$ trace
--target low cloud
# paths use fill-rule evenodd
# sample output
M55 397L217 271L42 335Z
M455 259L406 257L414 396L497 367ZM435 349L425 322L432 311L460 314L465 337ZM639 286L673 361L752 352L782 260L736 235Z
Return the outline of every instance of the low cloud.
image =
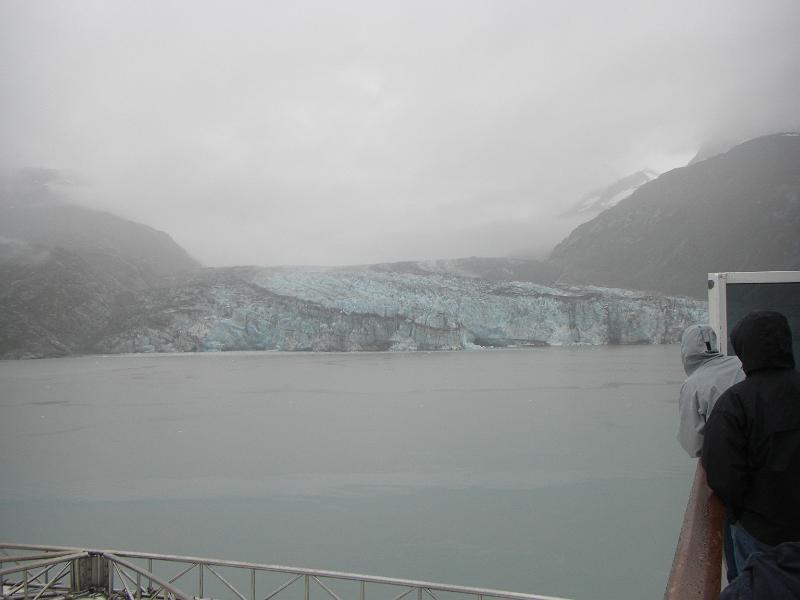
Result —
M702 144L718 139L741 139L775 131L800 129L800 46L794 25L800 21L800 3L780 0L773 2L564 3L521 2L299 2L286 5L256 2L91 2L48 4L14 1L0 3L0 132L0 164L8 168L42 167L78 174L85 183L72 194L79 201L164 229L206 264L342 264L469 255L500 255L526 249L542 253L571 228L558 214L588 191L644 167L663 170L684 164Z

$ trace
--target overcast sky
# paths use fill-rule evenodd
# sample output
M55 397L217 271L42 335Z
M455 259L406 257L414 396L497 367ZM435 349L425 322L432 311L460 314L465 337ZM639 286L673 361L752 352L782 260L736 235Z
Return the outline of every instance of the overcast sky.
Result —
M206 265L345 264L476 255L497 256L525 250L546 251L574 225L556 216L589 191L645 167L662 171L685 164L703 143L800 128L800 3L796 0L644 1L356 1L148 2L2 0L0 10L0 166L8 169L30 166L61 169L80 181L70 192L75 199L164 230Z

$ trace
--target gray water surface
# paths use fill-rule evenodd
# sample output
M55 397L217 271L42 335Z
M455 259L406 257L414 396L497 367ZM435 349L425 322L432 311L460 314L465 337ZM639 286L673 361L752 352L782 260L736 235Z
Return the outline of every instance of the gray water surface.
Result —
M324 354L243 353L98 357L0 362L0 539L16 542L107 547L349 571L580 598L635 599L662 595L695 465L674 441L677 393L684 375L676 346L513 349L483 352Z

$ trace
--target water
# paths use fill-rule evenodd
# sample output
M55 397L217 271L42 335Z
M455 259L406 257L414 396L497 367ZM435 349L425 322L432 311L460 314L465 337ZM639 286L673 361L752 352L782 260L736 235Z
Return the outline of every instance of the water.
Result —
M461 353L313 354L249 353L74 358L0 363L0 539L15 542L101 547L192 555L409 578L587 599L637 599L662 595L695 466L674 441L677 396L683 374L676 346L523 349Z

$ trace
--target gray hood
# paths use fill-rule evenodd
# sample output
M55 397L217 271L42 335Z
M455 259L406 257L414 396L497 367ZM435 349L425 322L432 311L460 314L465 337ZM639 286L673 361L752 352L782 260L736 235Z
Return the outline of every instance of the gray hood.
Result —
M682 334L681 343L681 352L684 368L687 376L691 375L701 366L708 361L722 356L718 351L717 337L713 327L706 325L693 325L686 328Z

